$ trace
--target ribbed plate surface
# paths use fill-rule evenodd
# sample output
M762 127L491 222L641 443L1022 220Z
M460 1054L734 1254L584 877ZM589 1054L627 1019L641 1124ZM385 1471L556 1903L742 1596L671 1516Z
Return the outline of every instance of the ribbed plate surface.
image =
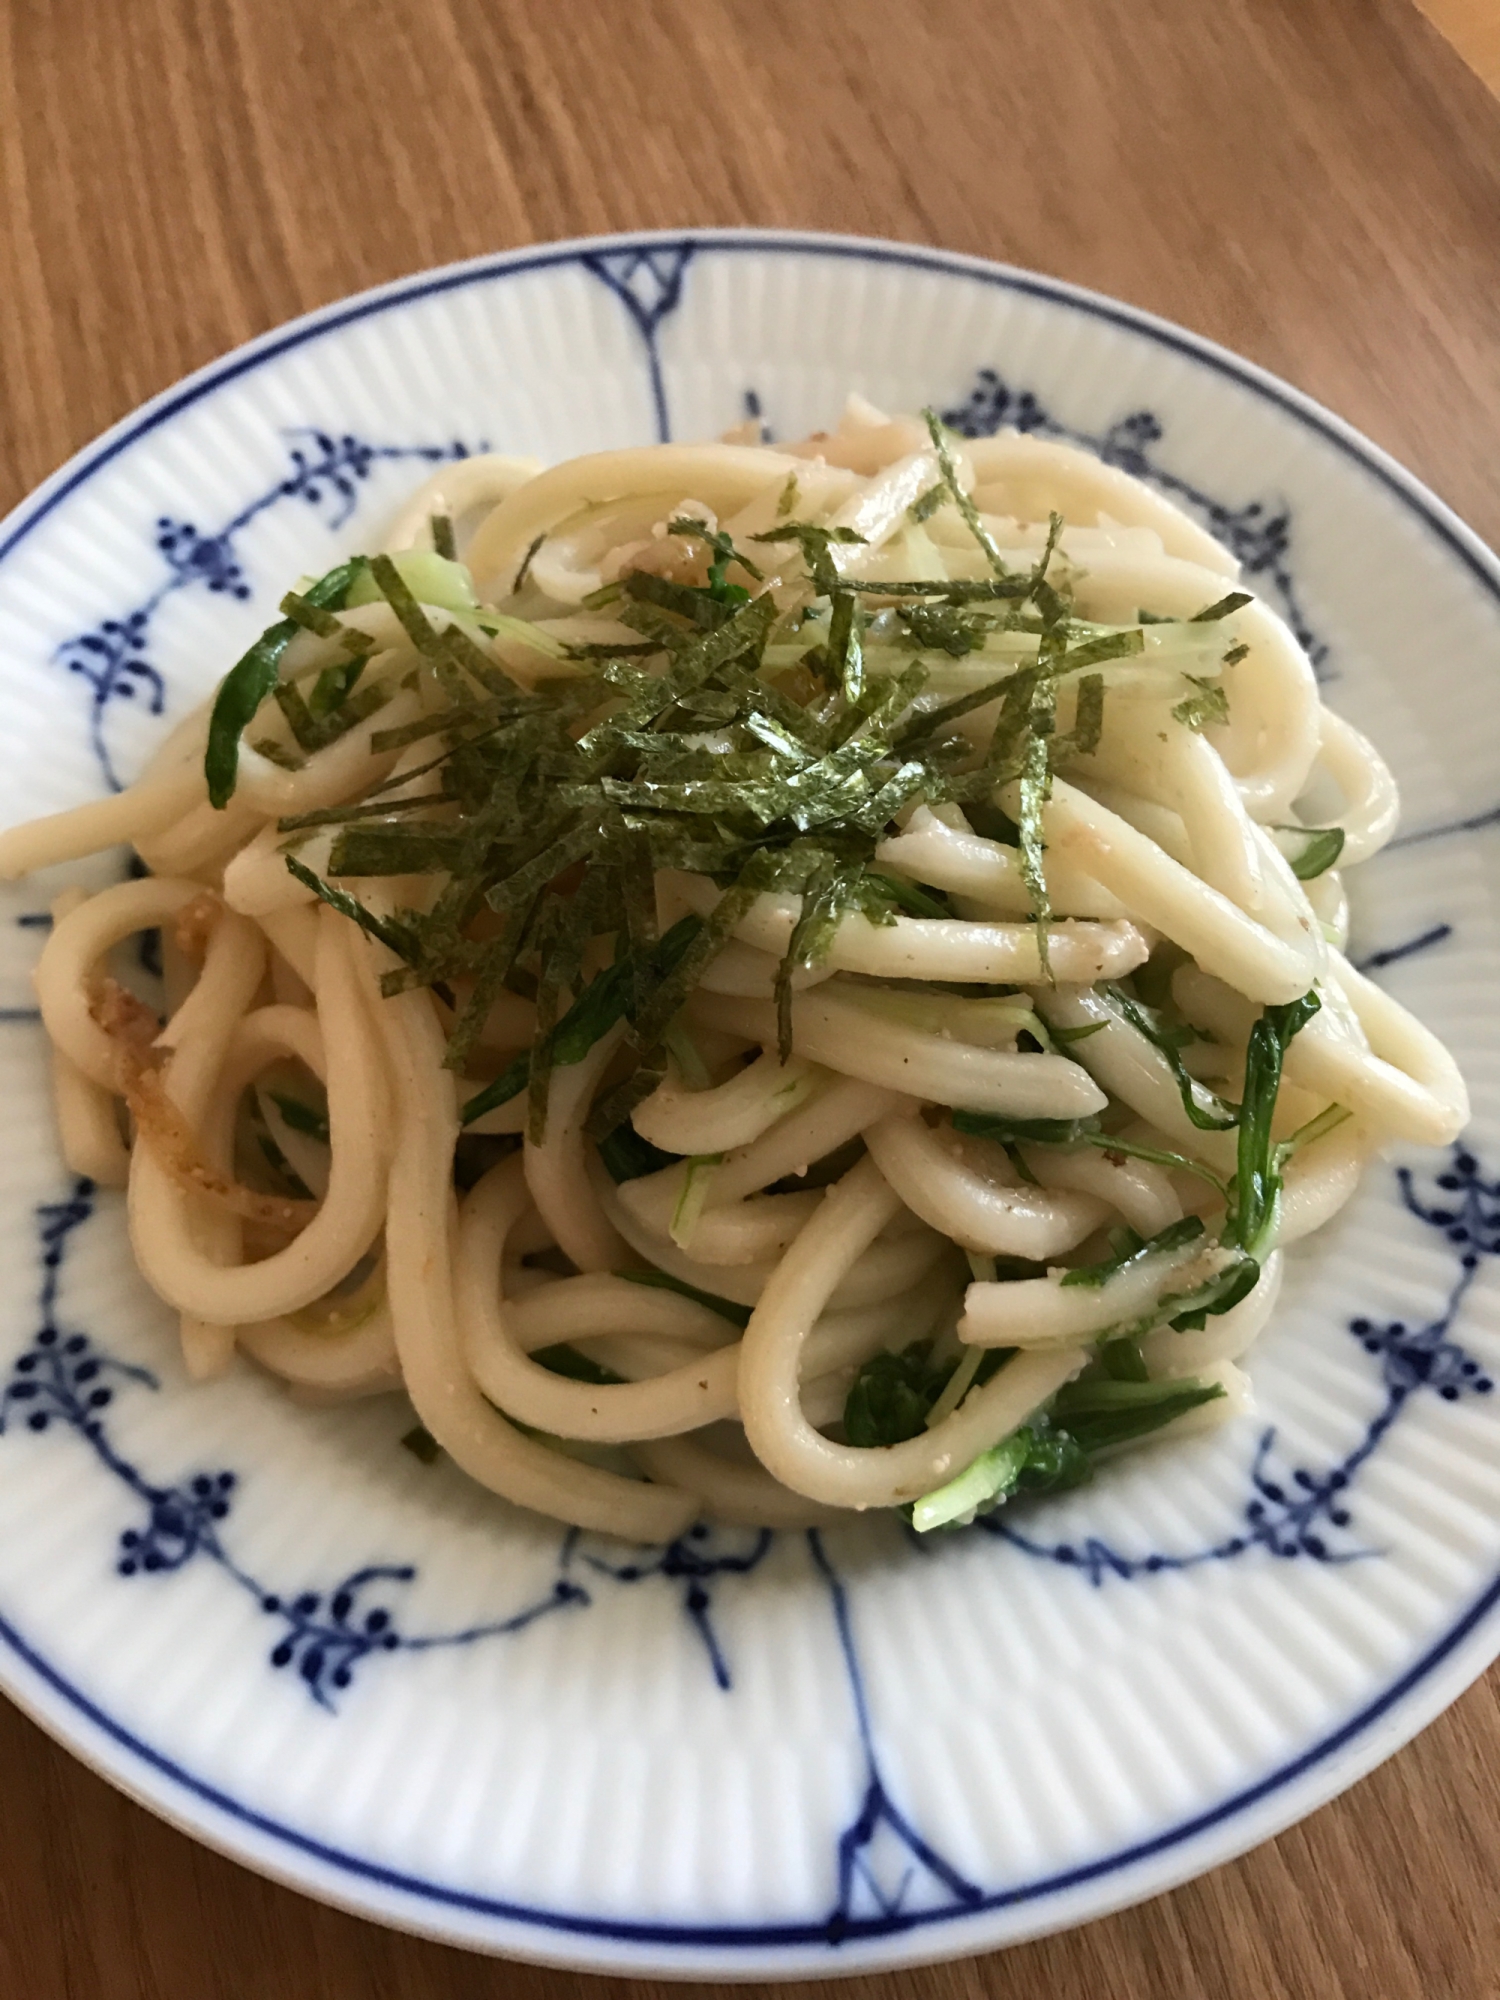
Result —
M1215 1436L1119 1466L1075 1496L923 1549L877 1522L813 1538L718 1531L644 1558L528 1520L399 1448L408 1417L395 1400L332 1412L300 1408L248 1368L206 1389L183 1381L170 1323L132 1272L119 1203L74 1189L57 1157L28 977L51 884L25 883L0 899L0 1081L11 1139L0 1167L0 1681L62 1740L154 1808L257 1867L376 1917L483 1947L602 1968L772 1978L959 1954L1084 1919L1202 1870L1312 1809L1429 1721L1500 1647L1498 1228L1495 833L1500 813L1500 710L1473 693L1500 650L1500 569L1428 494L1337 422L1239 361L1141 315L1040 279L896 246L727 234L577 244L418 278L309 319L216 365L84 452L0 531L0 793L9 820L88 797L142 756L266 620L286 579L366 543L433 458L486 445L553 458L606 445L715 434L753 409L781 436L833 420L846 392L1088 440L1172 493L1239 549L1254 582L1303 629L1339 708L1382 746L1403 785L1405 841L1358 873L1355 950L1456 1049L1476 1102L1465 1150L1381 1164L1339 1222L1295 1253L1276 1323L1251 1357L1259 1413Z

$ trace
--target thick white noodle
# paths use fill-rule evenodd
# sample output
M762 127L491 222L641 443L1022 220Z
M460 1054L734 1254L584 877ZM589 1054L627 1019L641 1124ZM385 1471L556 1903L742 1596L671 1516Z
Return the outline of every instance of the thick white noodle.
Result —
M543 465L536 458L483 453L445 464L429 476L403 505L388 530L383 546L390 552L432 548L432 516L445 514L456 527L464 515L482 506L496 506L539 474Z
M597 1442L622 1442L681 1433L737 1413L738 1344L700 1354L665 1374L646 1381L603 1386L567 1379L530 1360L510 1330L498 1283L506 1235L528 1202L526 1182L513 1158L492 1169L468 1195L461 1213L455 1268L456 1299L470 1369L488 1399L512 1416L554 1435Z
M591 1165L591 1178L606 1213L636 1253L668 1274L709 1294L743 1305L755 1306L778 1265L774 1259L749 1264L715 1265L698 1261L678 1248L669 1236L643 1225L625 1205L601 1168ZM924 1226L897 1237L881 1236L852 1269L842 1274L827 1303L836 1311L870 1305L913 1287L946 1255L951 1259L955 1253L942 1236Z
M1354 1012L1361 1040L1352 1039L1329 1006L1313 1017L1288 1047L1285 1077L1328 1102L1341 1104L1366 1124L1390 1136L1428 1145L1450 1144L1468 1121L1467 1090L1448 1050L1422 1024L1339 955L1330 953L1326 992ZM1193 967L1182 967L1173 978L1173 994L1189 1020L1227 1038L1244 1040L1256 1011L1228 986Z
M595 1044L579 1063L557 1067L551 1074L546 1127L540 1144L527 1135L524 1146L524 1172L531 1197L557 1243L580 1271L611 1271L628 1261L625 1243L590 1194L584 1126L598 1085L625 1036L624 1024L619 1024Z
M513 1502L596 1532L644 1542L669 1541L689 1525L698 1510L697 1496L666 1485L643 1484L563 1456L517 1431L486 1399L469 1372L454 1300L452 1156L458 1128L452 1090L444 1087L442 1031L427 995L412 991L388 1002L381 1015L388 1058L397 1085L398 1123L387 1226L388 1285L402 1378L421 1423L455 1462L475 1480Z
M103 1186L123 1188L129 1179L129 1154L122 1135L115 1096L79 1068L60 1048L54 1044L52 1068L53 1095L62 1155L70 1170ZM82 888L69 888L53 899L51 910L54 926L88 900Z
M1220 1362L1239 1360L1269 1322L1281 1289L1285 1262L1279 1251L1273 1251L1264 1261L1259 1280L1251 1292L1227 1312L1208 1319L1201 1330L1179 1330L1169 1326L1159 1327L1141 1339L1140 1351L1153 1378L1180 1379L1201 1376Z
M876 863L921 883L955 893L996 913L1029 918L1031 904L1018 850L948 824L926 807L919 805L902 833L882 841L876 852ZM1070 863L1066 855L1048 852L1044 871L1052 908L1061 915L1114 921L1129 915L1122 901ZM739 990L720 986L714 990Z
M1142 919L1260 1004L1282 1004L1300 996L1319 977L1324 957L1324 943L1315 925L1295 943L1277 935L1176 861L1119 817L1067 782L1058 779L1043 816L1047 839L1120 897ZM1054 968L1059 980L1074 983L1060 964Z
M516 1303L509 1274L502 1284L508 1329L518 1346L529 1354L539 1347L612 1335L638 1335L706 1351L724 1345L738 1337L732 1321L686 1297L654 1285L611 1274L587 1274L551 1280ZM513 1225L506 1249L513 1250L520 1231Z
M389 1304L382 1300L361 1320L344 1330L331 1323L314 1331L285 1318L245 1324L235 1329L238 1344L265 1368L297 1386L350 1396L382 1392L402 1385Z
M1105 1221L1110 1210L1093 1195L1070 1192L1051 1193L1020 1183L999 1147L991 1147L982 1171L958 1156L917 1115L892 1115L867 1129L865 1138L869 1153L894 1191L917 1215L967 1250L1047 1262L1080 1245Z
M701 1500L704 1512L727 1524L790 1531L834 1522L840 1518L840 1509L817 1505L782 1484L760 1464L731 1459L706 1447L691 1435L638 1443L633 1454L652 1476L688 1490Z
M1352 1197L1377 1145L1366 1127L1351 1119L1295 1153L1284 1172L1276 1240L1283 1247L1322 1228Z
M621 1185L618 1196L621 1205L648 1231L671 1238L688 1257L713 1265L746 1265L759 1263L782 1254L818 1205L817 1194L789 1193L751 1197L743 1201L701 1208L690 1220L683 1214L689 1194L688 1168L679 1167ZM697 1174L706 1174L711 1188L713 1169L699 1167Z
M157 1156L148 1136L133 1155L130 1189L131 1239L144 1276L168 1302L209 1322L231 1324L282 1317L320 1299L349 1272L375 1241L385 1217L390 1123L385 1072L363 1005L353 960L360 938L348 922L325 910L320 923L317 965L319 1046L300 1045L295 1051L326 1081L332 1149L328 1191L315 1216L286 1248L255 1263L224 1267L194 1249L188 1195ZM268 1008L239 1024L244 1005L227 1010L217 989L219 957L231 961L222 984L247 1003L259 981L265 955L260 933L245 920L226 913L212 939L199 993L214 985L215 1014L199 1036L176 1050L166 1069L166 1088L192 1129L204 1126L215 1091L229 1114L256 1070L299 1040L286 1019L297 1010ZM229 1135L227 1115L216 1148L222 1157Z
M1155 532L1167 554L1202 566L1224 580L1237 578L1239 566L1233 555L1173 503L1140 480L1077 447L1008 430L965 443L975 485L1003 488L1006 511L1019 519L1044 522L1054 509L1076 524L1091 523L1105 517L1120 524L1145 526Z
M1167 1287L1182 1292L1223 1266L1228 1257L1200 1238L1178 1249L1162 1251L1096 1284L1070 1285L1059 1281L1062 1275L1000 1283L978 1282L969 1286L958 1338L977 1345L1052 1348L1097 1340L1107 1329L1128 1325L1149 1314Z
M1141 1236L1149 1239L1182 1217L1183 1208L1166 1171L1155 1164L1122 1154L1110 1154L1092 1147L1066 1148L1040 1145L1021 1148L1026 1167L1043 1188L1068 1189L1099 1198Z
M856 1080L837 1077L746 1149L729 1153L709 1180L706 1207L738 1200L784 1178L799 1175L862 1133L870 1124L903 1101L896 1093Z
M1042 1355L1020 1355L940 1424L916 1438L888 1447L861 1448L838 1444L811 1427L802 1411L799 1394L802 1353L808 1334L838 1286L900 1205L872 1161L863 1161L829 1192L821 1209L771 1275L745 1333L740 1365L740 1402L746 1433L759 1460L788 1487L824 1504L860 1509L901 1504L942 1483L1011 1430L1077 1372L1085 1357L1079 1348Z
M688 1156L725 1152L749 1145L812 1093L826 1073L795 1057L783 1066L774 1052L766 1052L757 1061L717 1087L695 1091L686 1088L675 1066L653 1093L634 1109L630 1119L637 1133L662 1150Z
M833 935L825 962L834 969L879 977L1026 984L1043 976L1036 927L1031 923L982 923L897 916L891 923L876 925L859 915L845 918ZM1123 976L1146 959L1149 942L1133 924L1061 921L1050 927L1048 960L1055 977L1084 983ZM737 938L779 958L786 953L800 910L800 902L791 896L761 894L735 927ZM684 901L701 916L711 915L723 893L705 878L684 875L677 878Z
M44 1024L52 1041L89 1080L110 1093L120 1089L117 1048L90 1012L96 973L106 955L120 942L139 931L161 927L202 894L201 885L190 881L152 878L115 885L81 902L55 923L38 961L34 981Z
M1380 755L1358 730L1331 711L1321 710L1318 766L1330 776L1343 796L1343 810L1337 817L1322 823L1340 826L1346 835L1340 855L1340 865L1347 868L1371 857L1391 839L1399 817L1399 798L1394 779Z
M1103 1110L1106 1098L1079 1064L1062 1056L992 1050L913 1030L860 1005L856 990L828 987L794 997L790 1010L794 1051L826 1067L900 1093L945 1104L1020 1118L1078 1118ZM772 1048L777 1037L774 1010L765 1003L699 993L691 1003L691 1017L745 1034Z

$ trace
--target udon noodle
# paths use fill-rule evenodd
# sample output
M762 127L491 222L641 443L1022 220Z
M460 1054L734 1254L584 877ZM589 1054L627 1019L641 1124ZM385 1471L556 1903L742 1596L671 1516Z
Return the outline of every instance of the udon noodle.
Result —
M604 452L551 467L493 455L444 466L410 499L380 553L299 584L274 625L125 791L0 836L6 877L129 843L145 870L97 893L63 892L36 976L67 1163L98 1184L124 1188L138 1268L179 1319L188 1371L210 1378L244 1354L312 1399L405 1391L429 1442L506 1500L573 1524L648 1542L673 1538L701 1514L772 1527L903 1505L921 1530L1078 1478L1114 1451L1207 1428L1247 1406L1242 1358L1275 1308L1284 1247L1328 1221L1386 1142L1447 1143L1467 1118L1464 1085L1442 1045L1347 961L1344 873L1390 837L1397 793L1375 749L1323 706L1306 654L1271 605L1238 587L1232 555L1156 491L1076 449L1011 432L972 442L852 399L838 430L779 450L749 440ZM126 971L123 946L161 933L162 990Z

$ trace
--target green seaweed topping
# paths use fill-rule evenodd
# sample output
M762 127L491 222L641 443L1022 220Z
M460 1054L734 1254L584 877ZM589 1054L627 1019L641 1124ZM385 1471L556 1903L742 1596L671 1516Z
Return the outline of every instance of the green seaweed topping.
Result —
M791 542L797 544L809 575L819 595L830 596L840 588L840 579L830 553L832 546L867 546L867 538L851 528L840 526L830 527L787 519L776 527L749 537L756 543L773 545Z
M1194 614L1191 623L1205 623L1216 622L1236 612L1253 602L1252 594L1242 591L1233 591Z
M237 781L239 741L264 700L278 684L282 656L301 627L289 617L267 628L230 671L219 687L210 716L205 753L205 775L210 803L217 810L226 808ZM332 612L342 607L365 558L355 557L331 570L306 589L300 601L307 610Z
M948 441L948 434L936 412L930 407L922 411L940 467L942 486L955 505L997 579L1009 582L1011 574L970 495L962 487Z
M709 531L702 521L684 516L668 521L668 532L676 536L702 541L708 548L711 558L708 569L710 595L719 603L735 605L747 602L750 594L744 586L728 583L727 570L731 564L737 565L756 581L764 581L764 572L737 548L728 534L722 531Z
M1230 718L1227 695L1220 681L1187 673L1184 677L1196 691L1174 705L1172 712L1174 719L1197 732L1211 724L1227 724Z

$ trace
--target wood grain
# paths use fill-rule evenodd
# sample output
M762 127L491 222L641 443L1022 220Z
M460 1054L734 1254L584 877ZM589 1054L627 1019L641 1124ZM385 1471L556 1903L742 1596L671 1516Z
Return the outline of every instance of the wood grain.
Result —
M1500 93L1500 7L1492 0L1418 0L1423 11L1492 90Z
M0 16L0 503L9 504L98 430L186 371L293 313L432 262L587 230L743 222L869 231L1001 257L1117 293L1227 342L1322 398L1411 465L1493 541L1500 536L1500 106L1406 0L905 0L637 0L630 6L543 0L15 0ZM1500 1683L1491 1678L1385 1769L1277 1843L1145 1908L1003 1956L846 1985L851 2000L1106 1994L1112 1999L1475 2000L1500 1992L1494 1882L1500 1870ZM477 2000L481 1996L652 2000L675 1989L506 1967L389 1933L312 1904L188 1843L79 1768L13 1711L0 1706L0 1993L22 2000Z

